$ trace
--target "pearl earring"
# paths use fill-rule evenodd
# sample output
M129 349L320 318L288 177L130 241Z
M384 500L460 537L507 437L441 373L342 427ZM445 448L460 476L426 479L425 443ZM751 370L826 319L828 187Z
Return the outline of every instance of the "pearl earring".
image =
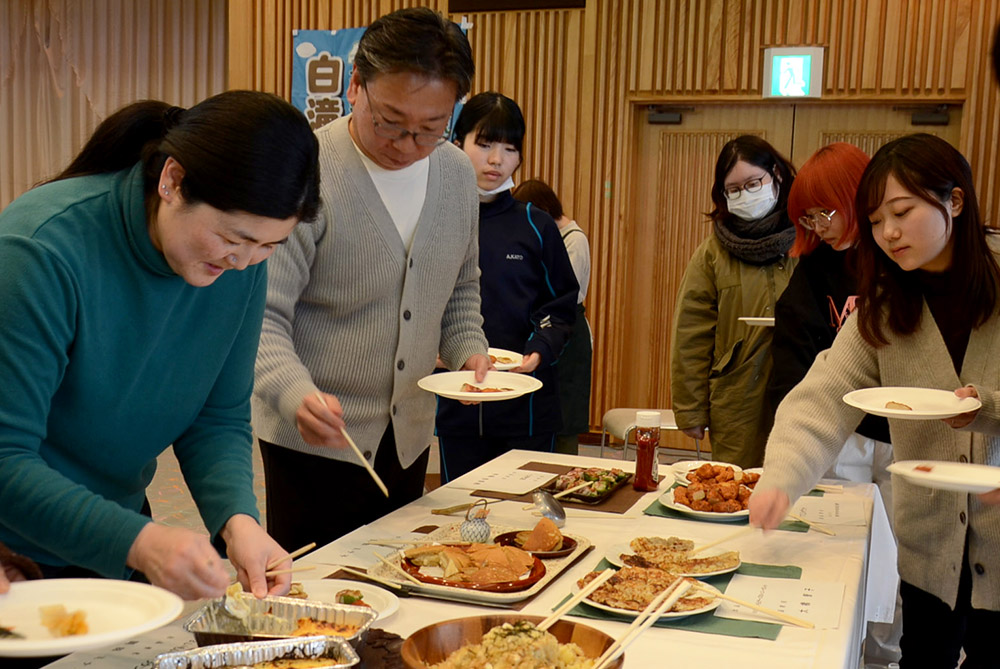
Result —
M163 185L162 188L164 195L169 195L169 191L166 185Z

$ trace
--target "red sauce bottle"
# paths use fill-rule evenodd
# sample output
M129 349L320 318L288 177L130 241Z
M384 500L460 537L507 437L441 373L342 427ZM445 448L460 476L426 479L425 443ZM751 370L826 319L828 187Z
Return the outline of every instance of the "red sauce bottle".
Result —
M633 481L633 488L638 491L656 491L658 487L658 456L660 436L661 414L656 411L638 411L636 415L636 438L637 448L636 471Z

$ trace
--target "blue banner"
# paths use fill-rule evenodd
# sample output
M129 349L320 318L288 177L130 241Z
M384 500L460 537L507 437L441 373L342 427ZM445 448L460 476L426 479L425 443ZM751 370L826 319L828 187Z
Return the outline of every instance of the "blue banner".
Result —
M366 28L361 27L333 31L321 30L293 30L292 104L303 112L314 130L350 112L350 105L346 96L353 66L353 59L358 43Z

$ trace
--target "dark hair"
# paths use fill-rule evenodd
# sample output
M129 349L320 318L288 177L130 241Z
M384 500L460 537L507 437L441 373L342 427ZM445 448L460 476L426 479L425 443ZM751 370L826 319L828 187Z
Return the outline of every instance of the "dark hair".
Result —
M741 160L766 170L778 184L778 196L775 210L785 211L787 200L795 175L795 169L790 162L765 140L755 135L743 135L730 141L722 148L715 167L715 177L711 194L715 208L707 214L713 221L723 221L731 217L724 192L725 179L736 163Z
M870 215L882 204L888 177L893 176L903 188L935 207L947 218L950 212L945 203L950 201L953 189L960 188L963 194L963 210L952 220L953 259L950 270L954 275L953 282L965 291L963 301L968 307L975 326L981 325L994 313L1000 288L1000 271L986 240L987 228L981 219L970 166L961 153L944 140L929 134L913 134L889 142L875 154L861 178L855 205L859 220L858 260L859 276L859 330L864 340L873 346L888 344L883 328L883 311L887 311L885 321L892 333L909 335L919 327L923 306L923 293L915 276L902 269L878 247L871 229Z
M414 72L454 82L457 88L456 102L469 92L474 74L474 66L471 47L465 35L458 26L437 12L425 7L400 9L376 19L363 34L358 45L353 65L362 83L367 83L380 74L400 72Z
M545 182L538 179L532 179L523 182L514 188L512 192L514 199L524 203L531 203L548 214L555 220L560 219L564 214L562 205L555 192Z
M455 123L453 135L457 143L461 145L469 133L475 131L475 140L506 143L514 146L519 154L523 153L523 142L526 130L525 123L521 110L515 101L497 92L484 92L474 96L465 103L458 118Z
M123 107L102 122L70 165L53 180L118 171L142 162L147 207L154 205L161 171L168 157L174 158L185 170L179 191L188 204L204 203L223 211L241 211L270 218L312 220L319 207L318 143L304 115L288 103L274 95L251 91L230 91L211 97L187 110L157 101L141 101Z

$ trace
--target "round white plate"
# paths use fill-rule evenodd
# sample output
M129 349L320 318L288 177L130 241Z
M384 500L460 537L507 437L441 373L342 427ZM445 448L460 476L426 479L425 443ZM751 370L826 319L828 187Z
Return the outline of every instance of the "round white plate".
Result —
M338 603L336 597L337 593L345 589L351 589L361 591L364 601L379 613L378 619L382 620L396 613L400 606L399 599L392 593L380 587L358 581L339 579L320 579L318 580L300 581L304 590L307 594L309 600L334 604Z
M616 544L611 547L605 555L605 559L609 562L620 568L626 565L619 556L624 553L629 554L634 554L634 552L628 544ZM732 572L738 569L741 562L732 567L710 572L694 573L680 573L675 575L701 579L724 574ZM696 557L711 557L730 551L723 549L713 548L697 554Z
M751 326L766 327L773 327L775 324L775 317L740 317L737 319Z
M683 514L699 519L719 522L738 521L749 517L749 511L745 510L737 512L715 512L697 511L687 506L674 502L673 497L673 490L668 490L658 498L659 503L668 508Z
M979 409L982 405L978 398L957 398L952 391L935 389L907 387L877 387L852 391L843 396L843 401L849 405L861 409L870 414L890 418L909 420L926 420L947 418ZM913 410L886 408L886 403L891 401L904 404Z
M922 486L938 489L979 494L1000 488L1000 467L978 464L941 461L899 461L888 466L887 470L893 474L901 476L909 482ZM930 471L921 471L918 467L930 468Z
M0 638L0 657L40 657L60 655L110 645L160 627L174 620L182 612L183 602L178 596L168 591L148 584L110 579L51 579L13 582L8 593L0 596L0 624L26 637L22 639ZM89 629L87 634L55 638L42 624L39 607L62 604L69 614L82 609Z
M523 357L521 353L499 348L490 347L487 354L500 358L509 358L514 361L510 363L498 361L494 363L495 370L504 371L516 368L522 363Z
M507 400L535 391L542 387L542 382L532 376L508 372L496 371L488 372L483 383L475 383L475 371L463 370L429 375L418 381L418 386L423 389L449 399L479 402ZM509 388L512 390L497 392L464 392L460 390L465 382L480 387Z
M676 482L687 487L691 482L685 477L688 473L699 468L705 464L727 466L732 468L736 472L743 471L740 467L727 462L704 460L696 460L692 461L680 461L675 463L670 467L673 471Z
M668 612L661 615L660 619L679 619L712 611L720 606L723 601L719 598L715 598L711 603L699 609L681 612ZM592 601L588 598L584 598L583 603L594 608L617 614L627 615L633 617L637 616L641 612L625 609L614 608L610 606ZM719 592L717 588L704 582L703 586L715 592ZM693 592L688 591L690 596L700 596L705 593ZM574 584L573 588L574 594L580 590L579 586Z

